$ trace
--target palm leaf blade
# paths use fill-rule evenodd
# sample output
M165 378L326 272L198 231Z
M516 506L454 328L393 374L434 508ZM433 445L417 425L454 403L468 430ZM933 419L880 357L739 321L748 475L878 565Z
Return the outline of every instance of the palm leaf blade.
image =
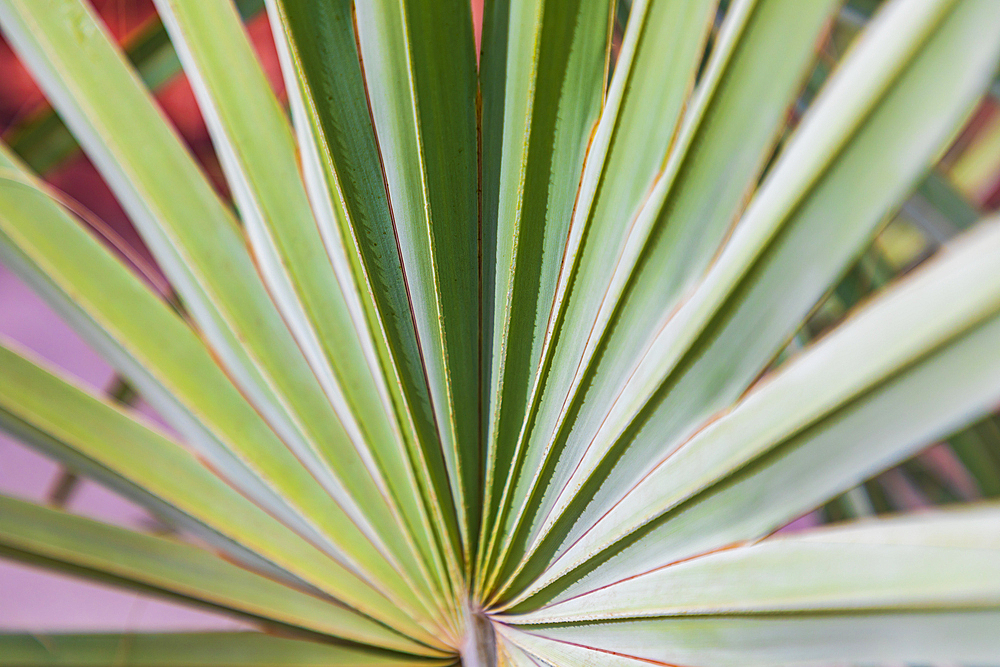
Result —
M324 665L339 667L364 667L370 665L383 665L387 667L409 667L443 665L447 662L408 659L345 647L269 636L257 633L199 633L104 635L0 635L0 665L7 667L36 667L57 665L61 667L102 667L126 656L129 663L138 667L161 667L166 664L181 667L317 667Z
M17 552L29 562L40 558L69 568L73 572L155 591L307 630L324 633L343 639L401 651L423 653L426 649L351 611L239 568L198 548L170 540L137 533L9 498L0 496L0 548Z

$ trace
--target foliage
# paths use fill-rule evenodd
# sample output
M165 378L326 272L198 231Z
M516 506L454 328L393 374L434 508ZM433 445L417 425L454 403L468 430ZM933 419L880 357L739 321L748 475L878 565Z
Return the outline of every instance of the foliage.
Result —
M290 121L254 56L236 7L227 1L156 0L157 8L206 119L236 210L213 188L149 94L164 72L141 61L167 43L155 30L125 56L83 0L0 0L0 26L128 213L156 260L155 268L109 249L87 226L88 215L45 184L11 149L0 148L0 260L27 281L113 365L123 380L117 396L98 396L11 343L0 345L0 428L143 505L179 532L177 538L138 533L13 498L0 497L0 555L255 619L262 632L225 634L1 636L0 666L103 664L141 665L530 665L983 663L1000 660L1000 506L987 502L772 535L814 507L843 518L894 508L871 479L893 468L956 500L913 456L945 437L986 495L999 494L992 412L1000 401L1000 222L975 217L940 175L927 176L969 117L1000 61L1000 4L993 0L888 0L853 39L875 4L824 0L486 0L480 56L467 0L267 0L290 102ZM74 148L51 116L15 142L40 170ZM906 231L928 206L964 231L935 253ZM993 142L954 164L953 182L976 184ZM173 427L169 433L128 408L131 387ZM814 55L833 25L830 42L854 40L836 65Z

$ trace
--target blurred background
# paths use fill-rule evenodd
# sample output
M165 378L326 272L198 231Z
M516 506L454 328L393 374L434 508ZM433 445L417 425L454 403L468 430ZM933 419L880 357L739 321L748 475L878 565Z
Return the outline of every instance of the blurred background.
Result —
M841 321L858 304L932 255L942 244L986 213L1000 209L1000 80L996 80L955 142L898 213L886 221L878 237L838 285L818 306L774 364L778 364ZM74 210L92 226L95 233L132 262L158 290L169 290L121 208L5 42L0 39L0 134L5 142L72 202ZM247 625L240 621L0 560L0 632L6 631L235 629ZM913 510L928 506L1000 496L1000 412L980 422L788 525L784 531L871 514ZM149 0L91 0L219 191L226 195L225 184L206 129L177 58ZM0 335L12 338L88 385L155 419L145 402L115 377L114 372L14 276L0 264ZM167 534L171 528L140 508L0 435L0 491L137 529ZM879 0L848 0L831 23L825 39L817 45L815 65L794 108L788 111L787 137L839 59L880 4ZM262 0L234 0L267 74L283 99L281 75ZM614 47L619 44L628 12L629 0L620 0ZM482 1L472 0L478 40ZM721 2L720 19L728 3Z

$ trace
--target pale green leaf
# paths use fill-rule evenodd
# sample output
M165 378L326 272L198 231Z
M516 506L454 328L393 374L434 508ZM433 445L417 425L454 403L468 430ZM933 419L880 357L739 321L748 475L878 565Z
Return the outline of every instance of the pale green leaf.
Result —
M598 126L594 132L580 182L537 368L530 379L525 425L519 434L513 471L526 470L529 474L517 475L505 504L511 505L504 527L499 552L501 565L533 496L545 478L539 474L552 451L550 437L562 405L558 391L577 369L571 351L584 343L581 313L597 306L601 279L611 270L627 230L663 165L686 99L691 90L716 4L715 0L649 0L635 3Z
M547 628L545 632L547 638L503 627L502 631L513 643L549 664L564 667L641 667L651 664L694 665L701 667L773 667L842 664L873 666L890 663L921 664L945 663L982 665L994 664L1000 648L1000 611L958 612L938 613L901 612L885 614L777 615L745 618L719 617L676 618Z
M556 353L556 363L573 364L572 379L547 399L561 402L561 414L548 437L560 460L541 474L553 476L537 510L542 515L550 509L582 454L586 440L574 438L570 429L587 427L603 415L595 406L608 405L627 376L635 357L675 307L679 295L703 272L753 185L809 60L822 25L832 8L830 0L762 2L736 2L729 12L665 166L633 223L596 307L585 314L593 320L584 346L573 340ZM741 113L749 107L758 110L753 114ZM583 330L582 319L573 329Z
M334 408L344 431L340 439L315 440L313 474L335 477L334 496L348 492L406 574L408 583L428 599L427 575L413 545L404 540L410 531L400 532L399 486L409 484L405 470L393 465L394 478L391 493L386 478L386 464L405 461L400 434L396 430L390 405L384 405L319 233L299 174L292 131L246 36L235 8L227 3L205 3L182 0L162 0L156 4L178 49L209 127L265 283ZM420 527L419 505L406 509ZM424 534L423 552L430 551ZM406 495L406 502L416 502L412 495Z
M952 411L970 407L966 419L988 409L997 398L989 373L1000 375L1000 360L993 365L961 351L977 335L987 347L1000 322L1000 275L995 266L1000 247L1000 224L993 220L942 252L942 256L879 298L837 330L795 358L755 388L727 414L714 421L673 452L661 454L659 464L594 524L578 524L569 532L563 551L530 588L538 590L619 542L641 544L663 564L683 557L667 549L662 535L670 532L668 513L689 501L697 504L699 492L706 497L747 480L770 466L777 472L794 449L839 433L844 440L823 456L837 456L840 480L822 490L833 495L874 465L887 466L953 425L960 425ZM792 478L775 490L774 507L752 506L757 521L774 511L773 519L730 539L753 539L752 530L766 531L818 503L818 486L798 494L792 489L819 483L820 475ZM846 415L860 413L895 394L897 409L874 411L866 422ZM723 512L698 528L703 537L732 520L731 512ZM623 577L643 571L640 562L629 562L614 573ZM976 389L966 364L979 365L983 383ZM965 405L945 397L955 385L963 388ZM875 436L891 425L909 440ZM910 414L910 407L923 403L930 405L922 413ZM954 372L944 385L935 378Z
M409 653L428 654L428 649L404 638L382 626L332 602L294 589L234 565L202 549L172 540L138 533L0 495L0 553L32 563L67 568L71 573L156 592L221 609L353 641Z
M502 639L498 639L497 648L498 667L541 667L540 663L531 658L529 655L513 644Z
M322 239L342 290L354 327L370 335L359 335L371 368L382 368L375 381L385 380L378 390L394 408L408 452L386 462L405 468L433 519L422 530L436 536L443 549L432 551L438 576L458 585L457 529L443 456L438 442L384 183L378 148L371 123L349 1L273 0L269 6L301 155L304 180ZM402 502L407 512L416 503Z
M239 388L282 440L272 440L254 463L279 461L291 451L308 463L317 443L344 441L343 427L259 278L244 239L230 211L214 191L87 4L81 0L46 0L42 2L0 2L0 23L135 222L203 334ZM311 507L299 511L319 527L317 538L332 545L330 550L392 591L394 598L418 617L427 616L415 592L387 559L381 537L368 526L363 507L328 476L318 479L298 461L280 472L297 475L302 481L291 485L274 473L266 476L282 495Z
M981 507L919 514L900 518L862 520L846 525L769 538L756 545L725 550L649 572L561 603L504 620L516 624L544 624L661 616L863 611L902 609L994 609L1000 606L1000 510L995 504Z
M933 159L945 147L993 71L1000 56L1000 5L986 0L964 0L953 2L889 3L828 85L772 170L708 274L638 358L626 385L616 392L613 406L592 406L607 417L572 435L586 444L583 455L553 508L536 532L533 550L546 538L551 550L582 512L584 522L595 521L656 464L661 453L673 450L704 422L736 400L782 346L811 307L870 238L879 221L898 204Z
M127 496L132 497L185 528L191 528L211 541L220 539L235 546L234 556L255 566L263 563L309 584L354 608L435 646L439 643L366 582L244 498L208 469L188 451L153 428L126 415L118 406L89 394L7 348L0 345L0 426L31 445L65 460L77 469Z
M498 2L497 12L511 12L499 22L510 27L507 34L494 37L505 42L496 48L508 61L484 66L482 86L484 93L484 171L498 180L484 186L486 199L496 198L488 212L484 210L484 227L496 228L495 293L491 300L495 307L488 319L493 323L490 378L485 474L486 502L483 526L492 527L500 518L495 514L516 475L509 474L526 407L529 385L538 365L583 163L604 100L611 2L557 2L538 0L507 5ZM483 531L480 538L480 558L491 554L498 531ZM491 115L496 105L504 112Z
M80 0L46 0L42 2L9 1L0 4L0 25L121 202L194 319L240 387L286 439L305 450L304 436L273 390L274 377L264 378L261 367L281 356L279 380L296 378L299 401L312 401L312 410L324 410L314 400L323 396L260 280L234 216L217 194L91 10ZM244 343L254 350L255 358L244 349Z
M355 5L358 39L367 92L392 215L392 221L420 352L420 357L429 391L466 560L470 559L478 533L480 506L480 395L479 303L480 283L476 74L470 4L462 0L441 0L431 3L376 0Z
M325 551L359 573L377 572L377 577L362 573L362 577L407 599L413 593L391 565L275 435L225 376L195 333L171 309L48 197L26 174L8 169L0 180L0 257L29 281L117 367L188 438L220 473L305 537L323 546ZM17 166L0 155L13 169Z
M203 115L227 184L217 193L89 0L0 0L0 28L134 222L146 248L129 249L105 224L39 179L0 146L0 261L36 290L178 435L55 370L13 344L0 343L0 430L142 506L192 543L145 535L0 496L0 555L260 622L264 634L0 636L0 665L261 665L462 664L466 667L550 667L671 665L986 664L1000 657L1000 512L994 504L775 534L789 522L827 503L829 519L974 498L997 481L989 416L1000 403L1000 220L990 220L943 247L941 242L979 218L940 177L969 155L983 167L992 102L970 115L1000 61L1000 3L983 0L484 0L265 0L290 107L284 107L238 13L254 0L155 0ZM980 419L979 430L908 460ZM478 63L472 16L485 16Z
M104 667L125 663L131 667L285 667L419 667L451 664L441 660L420 660L367 651L356 648L277 637L258 633L240 632L234 633L113 634L41 635L0 635L0 667Z

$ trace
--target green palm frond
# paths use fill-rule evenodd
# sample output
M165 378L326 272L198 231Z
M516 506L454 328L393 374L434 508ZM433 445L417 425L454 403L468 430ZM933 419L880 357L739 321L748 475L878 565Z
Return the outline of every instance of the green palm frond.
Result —
M1000 505L985 499L1000 495L1000 354L1000 223L967 203L997 166L995 127L936 171L1000 64L1000 4L994 0L632 0L485 0L480 54L467 0L266 0L290 104L280 104L242 26L261 2L155 0L159 18L125 52L83 0L0 0L0 26L59 114L37 117L0 146L0 261L33 287L171 427L168 432L113 395L98 395L10 341L0 343L0 429L142 506L177 532L157 537L0 495L0 556L234 615L260 630L229 633L0 635L0 667L410 665L589 667L595 665L991 664L1000 661ZM78 146L92 159L137 228L169 286L101 242L84 221L88 216L37 176ZM191 82L233 200L219 195L149 92L180 64ZM912 515L871 517L900 509L882 484L886 470L952 507ZM921 451L943 441L974 489L959 488ZM792 520L825 505L839 525L773 535Z

